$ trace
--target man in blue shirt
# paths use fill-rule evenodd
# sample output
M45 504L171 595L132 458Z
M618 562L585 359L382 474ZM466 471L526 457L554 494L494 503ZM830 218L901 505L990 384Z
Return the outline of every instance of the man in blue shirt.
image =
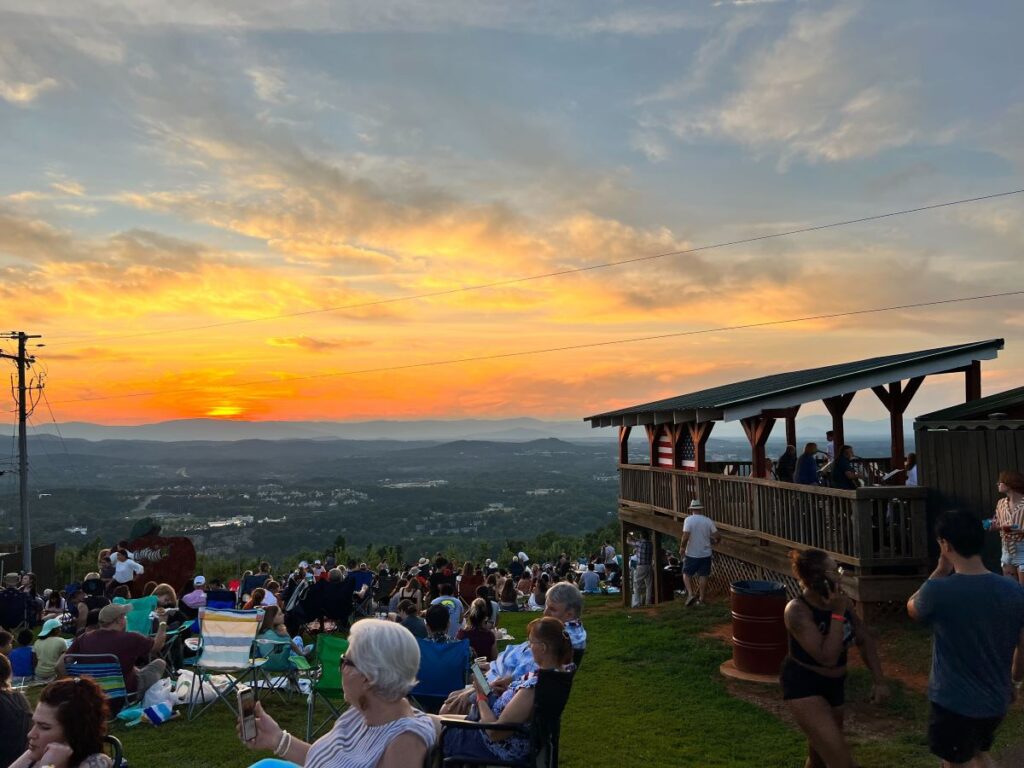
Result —
M932 662L928 693L931 706L928 730L929 749L947 766L990 765L988 754L996 732L1014 697L1014 682L1024 680L1024 588L1011 579L987 571L980 556L985 536L980 520L965 511L945 512L937 521L935 530L941 552L937 568L907 603L909 616L930 626L934 635Z

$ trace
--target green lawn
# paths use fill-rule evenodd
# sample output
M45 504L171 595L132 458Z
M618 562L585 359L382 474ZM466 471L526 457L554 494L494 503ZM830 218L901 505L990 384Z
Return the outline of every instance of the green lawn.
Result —
M623 611L616 598L589 598L585 621L589 637L587 654L578 675L563 723L562 765L571 768L590 768L596 763L609 766L642 765L646 768L690 766L769 766L773 768L802 765L804 742L797 730L759 706L730 695L717 667L731 654L723 641L703 635L729 618L724 603L686 611L678 601L653 612ZM181 768L185 766L246 766L261 754L249 752L237 741L232 718L223 706L190 723L182 719L160 726L114 727L133 765L149 768ZM933 768L938 762L928 754L924 739L927 705L923 696L896 684L894 698L874 716L882 726L877 731L860 728L854 741L856 758L864 768ZM928 671L928 634L901 624L882 627L888 645L891 640L901 665L914 671ZM290 706L271 698L267 710L293 733L304 732L305 704L298 699ZM1019 705L1001 729L997 750L1024 734L1024 718ZM855 704L866 700L870 682L864 670L853 670L847 695ZM517 638L523 638L525 624L537 614L504 614L502 622ZM780 698L774 687L759 687L763 697Z

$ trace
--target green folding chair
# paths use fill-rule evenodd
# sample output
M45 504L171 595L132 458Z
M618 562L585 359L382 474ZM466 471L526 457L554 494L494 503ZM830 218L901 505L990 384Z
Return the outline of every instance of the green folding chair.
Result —
M310 677L311 685L307 698L306 742L312 743L314 736L324 730L326 726L339 716L345 707L343 696L341 669L341 659L349 647L348 639L324 633L317 635L315 654L317 668ZM326 704L331 714L314 728L315 710L317 699Z
M150 596L134 599L114 598L113 603L118 604L130 605L131 610L126 616L126 630L136 632L149 637L152 633L152 621L150 615L156 608L158 604L157 596Z

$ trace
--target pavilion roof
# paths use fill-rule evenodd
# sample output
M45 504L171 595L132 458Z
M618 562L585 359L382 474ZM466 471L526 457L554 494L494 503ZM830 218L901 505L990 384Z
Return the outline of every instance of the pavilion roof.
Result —
M916 422L992 421L999 423L1003 419L991 419L990 414L1009 413L1011 418L1019 418L1012 415L1024 410L1024 386L1008 390L969 402L960 404L917 417Z
M891 355L803 370L780 373L733 383L586 417L593 427L736 420L760 414L764 411L789 408L798 405L911 378L960 370L974 362L996 358L1004 343L1003 339L991 339L950 346Z

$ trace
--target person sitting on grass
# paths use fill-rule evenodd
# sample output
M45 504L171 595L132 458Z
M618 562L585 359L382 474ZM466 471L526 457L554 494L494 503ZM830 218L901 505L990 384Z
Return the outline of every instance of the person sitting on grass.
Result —
M420 661L419 645L408 631L393 622L374 619L364 619L353 624L349 637L349 647L341 662L344 697L350 706L338 719L331 731L311 745L284 731L264 710L261 703L256 703L256 737L247 746L254 749L272 750L276 756L306 768L346 768L353 766L384 768L406 768L423 765L427 755L437 741L438 731L434 718L412 708L406 697L416 682ZM276 761L259 761L251 768L259 768L263 765L281 765Z
M397 614L399 623L411 632L414 637L426 639L428 635L428 629L426 624L420 616L415 603L410 600L401 600L397 606ZM447 638L446 629L444 629L445 635Z
M448 611L450 615L449 630L449 637L453 639L461 623L463 610L461 602L454 594L454 589L453 585L446 581L439 583L440 595L431 601L431 606L440 605L445 607Z
M592 561L588 563L587 571L583 573L581 581L582 583L582 592L585 594L596 594L600 593L600 578L595 569L595 563Z
M103 751L103 742L107 732L108 706L103 690L89 678L57 680L43 689L33 715L26 751L12 763L9 768L110 768L112 761Z
M464 626L459 629L456 635L456 640L469 639L474 657L485 657L489 662L497 657L497 639L490 620L490 612L487 602L482 598L475 598L465 616Z
M505 578L499 591L498 597L499 607L502 612L515 612L519 610L517 600L517 594L514 581L511 577Z
M36 661L33 648L34 639L33 632L27 628L19 631L17 638L18 647L12 649L8 656L11 665L14 678L24 682L29 681L34 675Z
M528 642L532 650L535 668L522 676L517 685L507 687L501 692L493 691L487 696L477 681L473 681L476 701L466 719L475 722L509 724L528 723L533 714L536 684L541 670L572 671L573 646L561 621L550 617L543 617L530 622L527 628ZM452 727L444 731L442 747L445 756L469 756L481 760L516 761L526 757L530 748L530 737L526 734L503 730L482 730Z
M48 619L43 625L33 646L33 650L36 661L35 674L37 679L42 682L54 679L57 675L57 667L60 660L67 649L67 644L61 636L62 625L60 619Z
M433 642L441 644L446 644L454 641L454 639L449 633L451 618L451 614L444 605L439 604L432 605L425 611L425 620L427 631L427 640Z
M785 607L784 620L789 636L789 652L782 665L780 676L783 698L808 741L807 765L816 768L853 768L854 764L843 734L847 647L855 642L873 678L872 702L879 703L889 696L875 642L864 623L854 611L852 601L842 591L841 579L836 562L823 550L811 549L790 554L794 574L800 582L802 593Z

